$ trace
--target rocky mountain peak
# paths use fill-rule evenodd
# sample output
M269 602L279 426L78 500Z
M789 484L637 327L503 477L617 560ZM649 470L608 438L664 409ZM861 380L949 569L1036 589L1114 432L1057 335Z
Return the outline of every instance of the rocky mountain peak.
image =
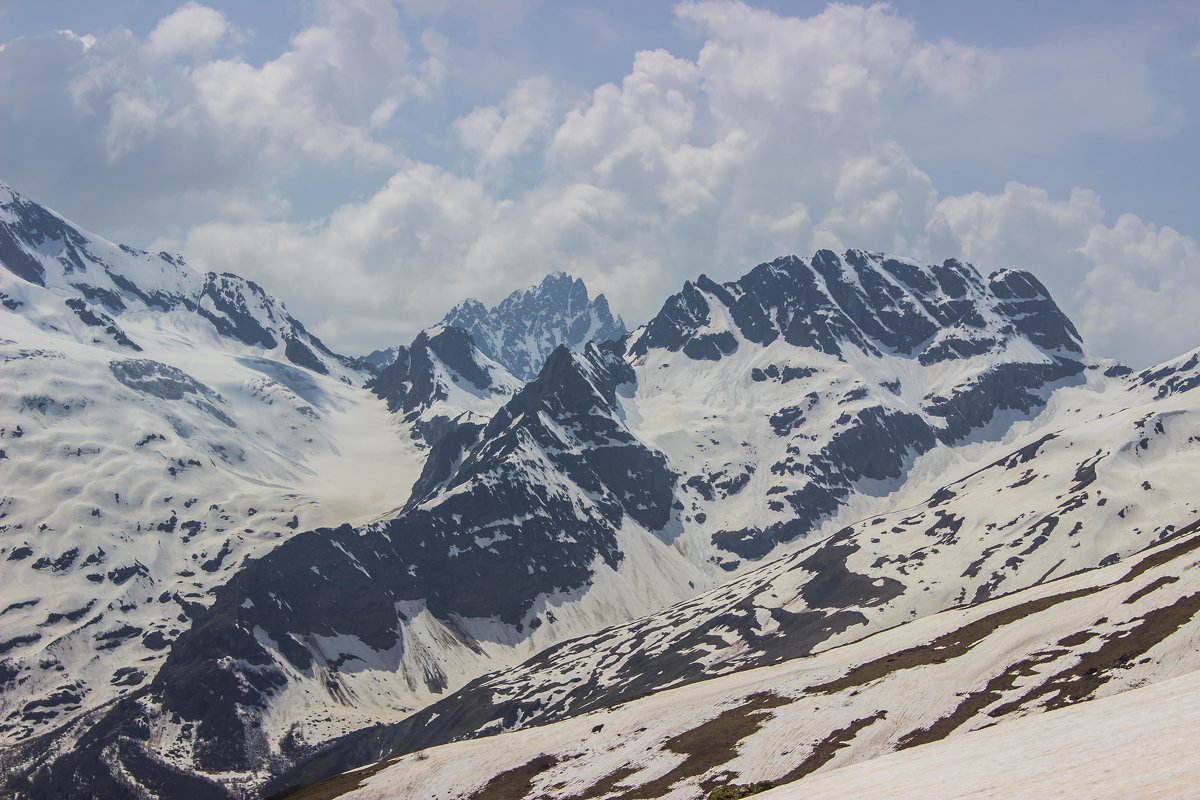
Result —
M561 344L577 350L588 341L616 340L625 334L625 325L619 317L614 317L604 295L591 298L584 281L559 271L548 274L538 285L514 292L490 309L474 298L454 306L441 323L466 329L484 353L522 380L532 380L552 351Z
M518 388L519 382L501 366L485 355L476 345L470 334L463 328L439 324L421 332L410 345L395 348L395 358L367 383L367 388L387 402L390 412L401 414L427 444L433 444L463 420L451 426L450 421L463 414L486 417Z
M848 346L872 356L893 355L916 358L924 365L1003 351L1014 339L1026 339L1049 354L1076 359L1083 351L1079 334L1037 279L1027 272L1005 269L985 279L973 266L953 259L932 265L863 250L849 250L842 255L822 249L809 259L787 256L756 267L740 279L719 284L703 275L671 297L631 344L631 352L640 355L658 346L700 360L718 360L736 351L742 342L767 346L779 338L794 346L808 347L840 357Z

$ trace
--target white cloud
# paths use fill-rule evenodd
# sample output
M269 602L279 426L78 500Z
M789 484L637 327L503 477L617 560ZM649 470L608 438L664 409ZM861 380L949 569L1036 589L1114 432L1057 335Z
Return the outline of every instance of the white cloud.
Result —
M147 37L147 46L152 56L159 58L171 58L181 54L205 54L211 51L217 44L234 30L222 12L190 1L159 22Z
M1112 226L1106 226L1100 197L1093 192L1075 188L1066 200L1054 200L1045 190L1011 182L997 196L976 193L941 200L929 225L941 252L954 253L985 270L1016 266L1029 269L1039 276L1078 325L1086 343L1098 354L1120 358L1139 367L1200 346L1200 319L1193 312L1200 300L1200 244L1168 227L1159 228L1131 214L1122 214Z
M765 118L776 118L782 110L792 109L791 118L804 118L817 111L829 117L849 117L873 107L905 61L914 41L914 26L882 5L868 7L832 5L809 19L785 17L740 3L701 2L680 4L675 11L681 23L699 28L707 37L698 59L709 95L724 125L741 125Z
M13 89L6 106L37 117L20 131L65 137L64 186L82 172L101 187L123 176L125 191L153 210L169 196L208 220L162 245L187 252L195 265L244 273L285 296L292 310L351 353L406 339L467 294L491 300L556 268L574 271L634 323L649 316L684 280L702 272L724 280L786 252L809 254L818 246L875 248L934 260L961 256L986 269L1012 265L1035 270L1078 322L1096 350L1136 361L1196 335L1184 314L1168 313L1143 337L1112 311L1123 292L1138 310L1185 297L1196 282L1193 254L1174 231L1120 220L1109 229L1099 196L1079 188L1064 199L1015 181L996 194L970 193L940 199L927 158L1004 159L1013 147L1065 147L1083 135L1145 137L1172 118L1152 89L1142 49L1119 51L1106 42L998 50L923 38L913 22L885 6L831 5L809 18L788 17L737 2L687 2L676 7L678 24L703 38L694 58L659 50L640 51L622 79L602 84L571 103L556 77L517 79L504 95L452 120L453 108L426 135L438 149L448 137L451 164L424 163L400 149L395 126L456 96L456 44L429 29L412 43L394 6L381 0L318 3L313 24L293 37L286 50L259 64L218 49L237 39L215 23L191 40L167 35L177 23L163 20L160 45L120 31L90 43L63 35L33 47L16 40L0 53L0 74ZM283 177L322 169L376 176L364 196L297 217L281 189ZM46 166L23 136L5 160ZM435 2L407 11L437 21L458 13ZM1135 253L1158 252L1154 270L1138 272ZM203 14L201 6L186 6L175 14Z
M261 221L246 223L218 222L194 227L183 242L166 240L155 245L186 252L198 268L240 271L271 286L288 287L287 302L319 331L351 339L384 331L411 333L414 319L424 325L435 321L433 308L447 308L470 292L470 286L481 278L486 287L488 276L480 276L466 264L479 230L489 228L496 209L475 180L457 177L427 164L410 163L396 173L381 190L364 202L345 204L329 217L313 224ZM337 328L320 324L323 315L337 319ZM318 309L338 311L334 314L311 313Z
M1057 298L1068 298L1088 270L1088 264L1078 251L1089 231L1104 220L1104 212L1099 195L1084 189L1074 189L1066 201L1054 200L1045 189L1009 181L1000 194L990 195L979 192L945 198L938 203L928 226L934 249L940 252L949 251L984 268L1018 267L1034 269ZM1039 267L1049 261L1050 269Z
M944 40L934 44L926 44L915 49L905 67L906 73L928 88L933 95L962 105L986 92L1004 73L1004 61L995 54L989 53L949 40Z
M106 152L110 160L115 161L125 154L137 148L140 143L153 135L157 126L159 111L144 98L130 95L124 92L117 92L112 98L110 109L110 116L105 138Z
M834 192L832 209L819 225L816 234L816 245L832 249L844 249L870 242L872 247L902 254L922 254L926 252L924 229L934 206L937 195L930 178L910 161L903 149L894 143L886 143L872 153L847 159L843 164Z
M421 36L421 53L415 53L395 8L388 0L318 0L313 10L313 23L293 36L286 50L258 65L227 51L243 38L221 12L190 2L162 19L144 40L123 29L87 36L66 32L8 42L0 55L0 77L7 89L0 110L7 145L0 153L0 168L8 180L35 196L57 199L87 221L110 232L213 217L228 207L276 209L280 204L264 201L284 179L325 166L348 167L360 175L396 167L403 160L386 137L387 124L405 102L437 96L445 76L446 41L431 31ZM223 193L227 197L215 205L206 204ZM176 202L187 195L191 207Z
M621 83L601 85L566 115L556 117L554 91L544 78L520 82L496 105L478 108L452 125L452 133L477 160L471 177L410 163L367 202L349 204L315 225L207 226L192 232L184 246L196 263L219 269L248 269L269 286L299 273L318 287L308 299L287 298L293 309L316 312L318 304L356 306L359 334L339 325L337 334L352 342L386 327L379 318L388 315L398 341L468 293L492 299L555 268L580 274L634 319L647 317L686 278L702 272L728 278L783 252L804 252L835 239L859 246L907 250L919 239L935 196L929 180L893 142L876 142L873 105L885 91L912 80L898 74L915 42L910 24L881 9L833 8L811 20L786 20L745 7L711 4L681 8L689 24L705 24L711 35L694 62L660 50L639 52ZM533 186L493 195L490 170L526 153L537 160L539 146L546 165ZM757 79L783 63L791 71L769 88ZM363 293L388 299L377 312L361 310ZM330 263L338 264L336 289L317 278ZM808 71L832 59L844 66L811 76ZM868 63L866 77L855 77L856 60ZM840 40L859 42L850 54Z
M479 170L486 172L503 169L511 159L529 150L551 129L558 104L557 95L549 79L545 75L524 80L506 94L499 104L477 108L454 122L453 131L463 146L477 157Z
M1101 342L1108 346L1108 352L1140 365L1145 362L1145 353L1158 353L1161 357L1184 352L1200 346L1200 318L1195 311L1200 305L1200 246L1195 240L1167 227L1160 228L1131 214L1123 214L1112 227L1094 226L1081 249L1093 265L1080 288L1082 304L1081 330L1094 342Z
M453 136L475 159L470 177L416 163L404 167L380 193L311 226L275 226L270 234L233 225L194 231L186 245L202 262L221 268L278 265L274 283L299 270L315 282L329 263L339 264L335 303L350 307L366 295L390 298L378 311L359 315L358 329L336 328L346 342L388 328L400 341L467 293L492 299L554 268L580 273L632 320L645 318L686 278L705 272L724 279L784 252L810 253L817 247L866 247L931 258L964 257L987 269L1015 265L1035 270L1080 322L1099 352L1129 352L1118 345L1127 330L1094 322L1106 302L1098 291L1076 288L1104 271L1083 249L1092 232L1104 229L1100 197L1080 188L1061 201L1038 188L1010 182L997 196L976 193L940 199L931 179L888 134L894 106L924 92L927 102L969 107L1011 76L1012 65L997 55L949 41L922 42L912 23L884 7L831 6L807 19L786 18L739 3L705 2L679 5L678 20L706 36L695 61L660 50L637 52L629 73L618 83L603 84L560 118L550 82L540 78L520 82L497 104L478 108L452 124ZM525 188L493 184L495 172L522 155L544 159L544 170ZM331 301L323 287L308 308Z

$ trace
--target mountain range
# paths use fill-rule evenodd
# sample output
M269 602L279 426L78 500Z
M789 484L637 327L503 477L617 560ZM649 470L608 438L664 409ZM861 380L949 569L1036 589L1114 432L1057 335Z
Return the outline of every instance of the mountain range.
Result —
M1008 268L986 275L955 259L936 265L864 250L782 257L723 283L699 274L632 331L578 280L559 272L489 308L467 300L409 343L356 360L332 352L260 286L233 275L196 272L179 256L114 245L0 186L0 297L4 310L0 528L0 760L4 792L20 797L257 797L314 784L312 796L701 797L724 784L780 783L1018 716L1181 675L1196 667L1187 637L1194 609L1190 558L1200 520L1188 477L1196 467L1200 357L1194 353L1140 373L1094 355L1033 273Z

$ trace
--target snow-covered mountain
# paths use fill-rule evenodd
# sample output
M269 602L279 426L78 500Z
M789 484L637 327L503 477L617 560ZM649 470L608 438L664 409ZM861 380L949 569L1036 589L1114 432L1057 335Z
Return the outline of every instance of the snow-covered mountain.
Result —
M363 365L373 373L377 374L396 360L403 346L393 346L375 350L360 359Z
M722 285L702 276L684 285L647 324L629 334L579 282L559 273L489 309L468 301L408 345L353 361L331 352L264 289L237 276L196 273L179 258L113 245L4 188L0 194L0 353L5 363L0 396L0 757L4 793L22 797L251 796L421 748L430 755L358 772L364 791L424 796L495 791L499 781L527 781L532 794L692 796L723 781L782 781L1017 714L1193 669L1189 640L1194 601L1188 569L1199 515L1188 480L1197 468L1199 353L1136 374L1087 354L1074 327L1031 274L1007 269L986 277L959 261L928 265L863 250L776 259ZM778 748L780 730L803 731L804 747ZM481 742L442 743L495 734L512 755ZM734 731L730 744L696 749Z
M0 743L27 740L123 697L153 677L175 639L213 598L209 592L253 558L304 529L380 515L402 504L423 466L423 453L408 428L394 424L384 405L359 386L364 376L327 348L262 288L237 276L197 273L175 255L151 254L106 242L3 186L0 190L0 359L0 566Z
M169 322L208 343L246 347L246 352L299 366L320 374L331 374L345 378L349 362L331 351L257 284L231 274L200 273L187 267L180 257L164 253L153 254L114 244L82 231L55 213L15 193L11 188L0 182L0 262L6 268L3 305L11 312L30 306L21 315L48 333L70 332L80 342L110 346L118 352L141 352L142 346L125 331L121 323L152 319Z
M621 338L626 332L623 320L613 316L603 294L591 299L583 281L560 271L547 275L539 285L514 292L490 309L475 299L466 300L447 313L440 324L466 329L484 353L522 381L533 380L553 350L562 344L576 351L589 341L603 342Z
M811 259L787 258L757 267L740 280L720 285L702 277L668 300L656 318L621 341L554 350L535 379L518 391L484 424L463 424L434 444L410 500L398 513L366 525L322 529L300 534L249 565L218 591L214 605L173 648L149 686L111 708L47 774L52 781L152 785L196 770L228 787L258 784L334 736L365 725L397 720L491 668L520 660L558 641L640 617L697 594L849 520L890 506L918 456L982 446L1043 407L1057 388L1105 380L1099 365L1085 356L1076 332L1032 275L1009 270L985 278L958 261L932 266L855 250L841 256L823 251ZM855 605L894 586L883 582L826 598L839 625L854 635ZM863 575L846 545L819 551L831 578ZM413 388L411 358L388 384ZM201 777L187 777L191 791L224 792ZM482 383L452 366L453 373L478 389ZM915 610L897 605L891 613L899 619ZM119 778L102 765L120 764Z
M1200 510L1190 478L1200 466L1200 353L1136 375L1097 377L1085 386L1062 390L1035 421L1018 424L1003 442L972 447L951 461L961 478L940 484L949 454L929 454L887 513L861 520L812 545L665 611L551 648L522 665L482 678L396 726L365 730L334 745L279 785L308 782L385 755L424 751L419 763L410 756L356 774L367 783L355 797L475 796L522 769L530 776L528 795L587 796L620 785L619 797L699 797L720 783L782 782L1025 714L1063 706L1200 669L1194 643L1200 609L1200 576L1194 568L1200 541ZM482 742L425 749L454 739L497 735Z

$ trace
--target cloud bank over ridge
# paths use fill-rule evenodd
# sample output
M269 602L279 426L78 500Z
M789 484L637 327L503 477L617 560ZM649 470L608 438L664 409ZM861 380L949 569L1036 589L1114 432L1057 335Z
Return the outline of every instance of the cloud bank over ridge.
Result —
M154 244L185 253L197 267L237 272L270 285L331 344L352 352L404 339L467 294L489 301L560 268L581 276L631 322L643 320L684 279L702 272L720 280L783 253L809 254L818 247L882 249L923 259L965 258L985 269L1019 265L1038 274L1072 315L1093 350L1142 365L1200 344L1200 324L1190 311L1200 299L1200 250L1194 237L1113 207L1088 187L1061 193L1015 180L958 194L940 191L921 158L990 159L1002 167L1021 147L1051 154L1097 135L1148 147L1186 115L1153 81L1150 44L1115 52L1101 39L1064 46L991 47L923 35L917 23L892 7L832 4L803 19L726 0L678 3L673 20L695 51L638 50L623 77L583 90L551 72L520 75L489 102L460 108L471 56L441 21L444 10L357 0L315 4L311 18L278 54L254 60L241 55L254 33L222 10L188 2L141 35L122 29L13 39L0 50L0 76L11 89L0 101L0 125L12 133L0 169L17 188L53 205L68 195L97 208L82 220L122 228L121 217L173 232ZM424 142L412 121L443 119ZM310 196L322 178L331 189L325 198Z

